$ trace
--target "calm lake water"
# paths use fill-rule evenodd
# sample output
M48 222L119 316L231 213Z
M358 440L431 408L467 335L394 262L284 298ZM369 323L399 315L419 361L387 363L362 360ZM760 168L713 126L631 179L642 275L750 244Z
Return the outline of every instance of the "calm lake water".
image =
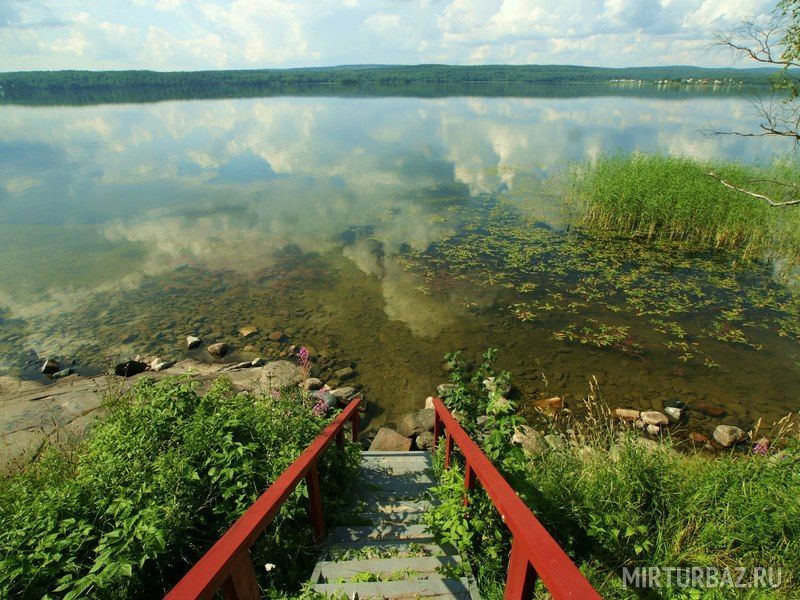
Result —
M556 294L586 275L571 267L557 268L561 250L547 253L548 272L526 270L512 252L502 261L491 248L475 248L475 238L498 242L517 224L521 226L508 243L515 248L531 244L526 260L545 264L536 244L558 244L566 221L561 181L568 166L614 150L662 151L706 158L766 161L791 149L773 140L702 136L706 126L733 127L752 122L746 99L712 94L695 97L663 96L377 98L281 97L88 106L0 107L0 371L35 377L31 351L77 360L79 371L97 372L106 357L155 352L173 358L184 356L185 335L200 334L208 341L227 340L238 349L231 359L249 355L277 356L285 347L267 340L269 332L284 330L290 343L313 345L333 368L353 364L372 406L373 427L419 405L445 377L442 354L459 348L472 355L490 346L500 349L499 365L512 370L524 399L562 394L576 408L595 376L609 404L659 408L673 398L724 405L730 420L749 426L761 415L771 420L799 407L800 342L767 326L747 325L748 344L700 335L713 318L714 306L665 320L680 323L689 337L663 337L657 316L621 305L587 303L537 320L527 309L550 294L556 306L567 303ZM639 347L635 352L569 339L587 323L626 328ZM750 284L770 287L768 272L739 272L732 297L750 296ZM669 275L676 285L703 278L689 267ZM691 357L668 342L679 338L696 344ZM238 327L257 326L259 333L244 340L237 336ZM719 421L698 416L696 426L707 428ZM729 271L724 259L713 258L720 268L716 278Z

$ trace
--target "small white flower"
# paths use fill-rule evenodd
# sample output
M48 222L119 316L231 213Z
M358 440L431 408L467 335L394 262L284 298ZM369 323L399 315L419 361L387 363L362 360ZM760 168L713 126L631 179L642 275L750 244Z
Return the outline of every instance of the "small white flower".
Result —
M266 572L269 572L276 568L276 565L272 563L267 563L264 565Z

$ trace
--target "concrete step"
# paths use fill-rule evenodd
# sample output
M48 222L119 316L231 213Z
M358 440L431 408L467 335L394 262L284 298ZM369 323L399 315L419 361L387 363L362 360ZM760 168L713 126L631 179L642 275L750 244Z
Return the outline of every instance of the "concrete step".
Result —
M345 584L335 583L318 584L313 587L315 592L329 596L339 597L343 596L352 597L355 593L360 600L369 598L388 599L412 599L455 598L459 600L467 600L471 598L470 583L465 579L453 579L433 577L426 579L360 583L349 583Z
M397 580L416 579L453 573L442 572L442 569L454 569L462 562L459 556L446 555L444 556L371 559L353 560L340 562L322 561L317 564L311 579L312 583L336 583L342 581L351 581L358 576L367 573L373 574L378 580Z
M377 498L373 497L373 502L365 502L361 516L376 525L384 523L407 524L417 523L421 520L426 511L430 509L431 505L430 501L416 501L412 500L400 501L386 501L382 498Z
M412 541L420 543L434 542L433 536L428 530L426 525L418 524L402 525L385 524L377 526L362 526L340 527L335 528L332 535L332 542L342 542L364 540L393 540Z
M408 558L430 556L442 556L456 554L456 550L448 544L441 545L429 542L421 542L414 540L395 540L361 539L356 540L337 542L331 542L326 548L321 559L325 561L338 561L372 558Z

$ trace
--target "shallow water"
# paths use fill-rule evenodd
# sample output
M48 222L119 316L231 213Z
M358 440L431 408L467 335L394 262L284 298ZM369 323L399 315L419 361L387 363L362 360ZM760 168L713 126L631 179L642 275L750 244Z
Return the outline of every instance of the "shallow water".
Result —
M706 157L764 161L791 149L773 140L702 136L704 127L726 128L749 120L749 102L735 96L667 97L510 98L369 98L281 97L73 107L0 107L0 370L34 376L31 352L74 359L85 373L100 369L105 356L155 352L179 358L187 333L233 343L239 354L276 355L287 347L267 341L270 331L284 330L290 343L313 345L335 368L352 363L372 405L373 427L419 405L445 377L442 355L457 348L474 355L490 346L500 349L500 366L513 371L523 399L562 393L576 410L595 376L607 402L648 408L676 398L723 405L733 421L749 426L759 417L774 419L799 408L800 345L793 335L782 336L748 299L747 344L718 340L700 332L714 321L717 304L671 316L698 345L687 360L653 324L620 298L527 318L533 301L540 309L548 294L575 294L575 280L589 276L570 265L570 252L547 253L547 272L529 268L546 260L537 250L564 236L565 213L558 181L569 164L615 150L656 150ZM735 271L738 276L706 293L710 297L781 294L762 267L742 268L728 257L717 257L719 269L708 278ZM640 351L557 338L571 323L578 332L588 321L626 328ZM667 276L661 267L643 275L677 287L690 279L704 281L704 269L678 269ZM260 333L242 341L236 329L255 325ZM595 267L607 274L625 251ZM545 237L519 235L536 227ZM502 253L498 248L506 243L521 251ZM698 427L718 421L699 417Z

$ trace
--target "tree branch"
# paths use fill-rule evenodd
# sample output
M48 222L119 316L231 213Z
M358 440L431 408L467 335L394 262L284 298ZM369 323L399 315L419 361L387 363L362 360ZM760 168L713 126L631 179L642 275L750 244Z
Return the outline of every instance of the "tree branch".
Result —
M709 172L707 175L717 180L725 186L735 191L760 199L765 200L770 205L776 207L795 205L800 205L800 199L795 199L787 201L777 202L767 196L740 188L724 180L713 172Z

